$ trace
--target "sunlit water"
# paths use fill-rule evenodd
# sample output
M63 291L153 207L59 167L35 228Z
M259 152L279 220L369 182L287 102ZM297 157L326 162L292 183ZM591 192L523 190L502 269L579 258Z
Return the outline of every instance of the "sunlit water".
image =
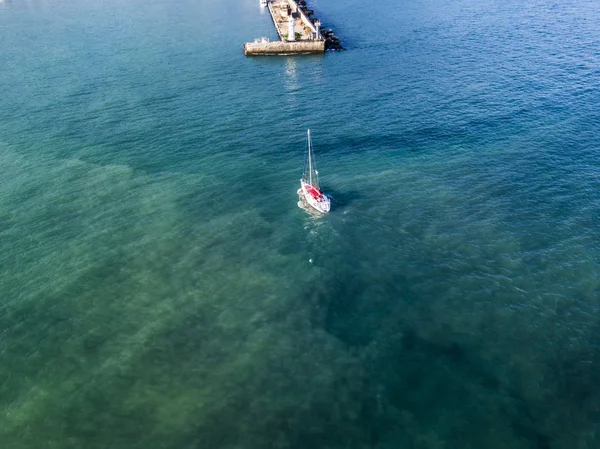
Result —
M450 0L309 2L325 25L334 29L348 51L312 57L244 58L241 44L263 35L275 38L274 26L255 0L140 1L4 0L0 5L0 445L8 449L101 448L415 448L497 448L572 449L600 447L600 223L600 9L595 1ZM334 199L331 213L319 218L298 207L297 191L304 161L305 133L310 126L323 187Z

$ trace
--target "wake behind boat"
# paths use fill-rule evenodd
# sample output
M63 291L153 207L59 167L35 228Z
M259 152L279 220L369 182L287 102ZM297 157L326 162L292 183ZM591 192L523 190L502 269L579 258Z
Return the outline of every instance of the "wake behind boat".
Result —
M301 186L298 192L311 207L321 213L326 213L330 211L330 205L331 201L329 197L322 192L319 187L318 176L318 172L314 163L312 154L310 128L307 133L308 139L308 148L304 171L302 179L300 180Z

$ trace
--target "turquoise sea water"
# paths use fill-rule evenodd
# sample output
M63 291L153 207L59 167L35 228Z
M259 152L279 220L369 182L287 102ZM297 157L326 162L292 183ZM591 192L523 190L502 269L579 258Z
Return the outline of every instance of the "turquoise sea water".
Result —
M3 0L0 4L0 430L0 447L8 449L103 448L239 448L600 449L600 12L596 1L449 0L309 2L325 25L333 28L348 51L312 57L244 58L241 44L263 35L276 37L270 19L254 0L151 0ZM331 214L317 219L297 206L297 190L304 162L305 131L311 127L323 188L334 197Z

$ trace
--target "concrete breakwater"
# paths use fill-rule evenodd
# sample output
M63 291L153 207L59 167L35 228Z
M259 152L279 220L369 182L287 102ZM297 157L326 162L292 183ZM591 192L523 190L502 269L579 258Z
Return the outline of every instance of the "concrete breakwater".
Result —
M323 53L325 50L325 40L301 41L292 42L280 41L268 41L258 40L254 42L249 42L244 44L244 55L280 55L303 54L310 54Z
M303 14L307 16L311 22L315 24L319 29L319 34L321 38L325 40L325 50L344 50L338 37L334 35L333 30L323 28L320 23L316 18L311 18L314 14L313 10L308 8L307 5L306 0L295 0L299 9L301 10Z
M280 41L270 41L264 37L244 44L244 55L281 55L322 53L328 48L335 48L331 44L332 40L330 30L323 34L318 19L309 17L314 13L306 8L305 0L267 0L266 3Z

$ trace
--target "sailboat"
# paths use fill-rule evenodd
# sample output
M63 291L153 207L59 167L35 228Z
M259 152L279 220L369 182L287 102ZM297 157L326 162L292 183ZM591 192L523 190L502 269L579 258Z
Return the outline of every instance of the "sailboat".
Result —
M322 213L326 213L330 211L330 206L331 202L330 198L321 191L319 187L318 176L318 172L314 163L312 155L310 128L307 133L308 139L308 147L307 158L302 179L300 180L301 186L298 192L311 207ZM306 170L308 167L308 174Z

